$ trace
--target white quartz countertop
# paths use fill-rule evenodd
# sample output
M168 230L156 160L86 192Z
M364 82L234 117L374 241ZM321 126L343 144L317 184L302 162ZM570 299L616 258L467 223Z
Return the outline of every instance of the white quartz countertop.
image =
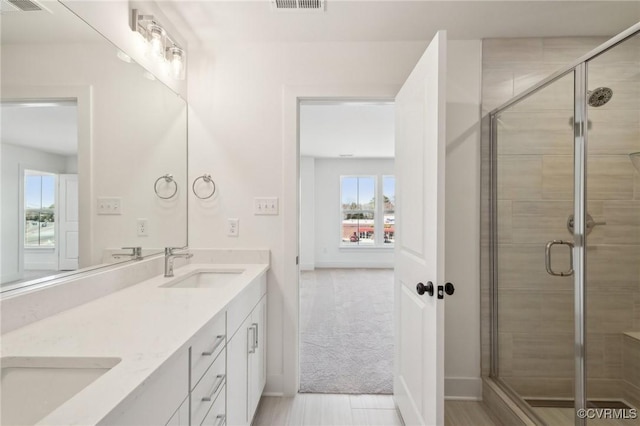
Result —
M28 325L3 335L0 353L2 357L98 357L121 358L120 362L110 370L39 422L38 425L95 425L125 399L168 359L187 344L190 338L219 313L256 278L269 269L269 264L189 264L175 270L175 277L169 278L158 276L127 288ZM221 288L163 288L159 286L198 270L208 271L245 269L232 284Z

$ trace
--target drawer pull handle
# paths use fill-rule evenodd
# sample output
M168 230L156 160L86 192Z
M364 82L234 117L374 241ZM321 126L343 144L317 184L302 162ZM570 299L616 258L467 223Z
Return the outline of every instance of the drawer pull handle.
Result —
M254 325L251 325L247 330L247 338L248 353L251 354L255 353L255 352L256 346L255 348L256 334L257 334Z
M258 328L259 327L258 323L253 323L252 326L255 327L254 344L253 348L255 353L255 349L258 348L259 341L259 337Z
M222 343L227 335L219 335L216 337L216 341L213 347L210 351L206 351L202 352L203 357L204 356L210 356L214 354L217 349Z
M216 383L212 392L208 397L203 397L202 400L204 402L209 402L214 398L212 397L216 394L223 383L225 379L225 374L216 375L218 380L217 383Z
M216 416L216 419L219 419L217 424L215 425L217 426L221 426L226 425L226 416L223 414L219 414L221 415Z

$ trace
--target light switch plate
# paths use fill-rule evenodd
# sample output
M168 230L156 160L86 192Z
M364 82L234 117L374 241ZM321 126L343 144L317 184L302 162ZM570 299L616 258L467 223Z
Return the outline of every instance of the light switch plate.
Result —
M255 197L254 200L254 215L279 215L279 202L278 197Z
M97 197L97 215L122 215L122 202L120 197Z

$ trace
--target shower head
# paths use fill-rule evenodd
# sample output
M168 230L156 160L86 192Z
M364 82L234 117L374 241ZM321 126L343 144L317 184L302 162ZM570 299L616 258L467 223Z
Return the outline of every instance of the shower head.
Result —
M587 91L587 102L590 106L595 107L599 107L604 105L610 101L612 97L613 93L612 89L605 87L599 87L592 91Z

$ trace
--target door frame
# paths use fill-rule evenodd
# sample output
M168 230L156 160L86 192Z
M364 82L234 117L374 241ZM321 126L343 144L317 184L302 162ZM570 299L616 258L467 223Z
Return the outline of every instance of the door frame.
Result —
M92 122L92 86L11 86L3 89L0 101L27 101L31 100L46 101L73 100L77 102L78 166L77 174L81 177L78 188L80 200L92 200L93 178L92 155L93 145ZM79 253L88 253L90 256L79 257L79 268L90 266L93 237L92 225L95 212L94 202L80 202L79 207ZM3 290L9 290L10 286Z
M393 101L402 84L379 85L351 85L283 86L283 149L282 153L283 181L282 207L284 276L282 282L283 298L282 321L283 327L282 348L283 354L282 376L280 380L268 380L272 383L281 383L282 394L286 396L295 396L299 389L299 268L297 260L299 255L300 185L299 105L301 101Z

